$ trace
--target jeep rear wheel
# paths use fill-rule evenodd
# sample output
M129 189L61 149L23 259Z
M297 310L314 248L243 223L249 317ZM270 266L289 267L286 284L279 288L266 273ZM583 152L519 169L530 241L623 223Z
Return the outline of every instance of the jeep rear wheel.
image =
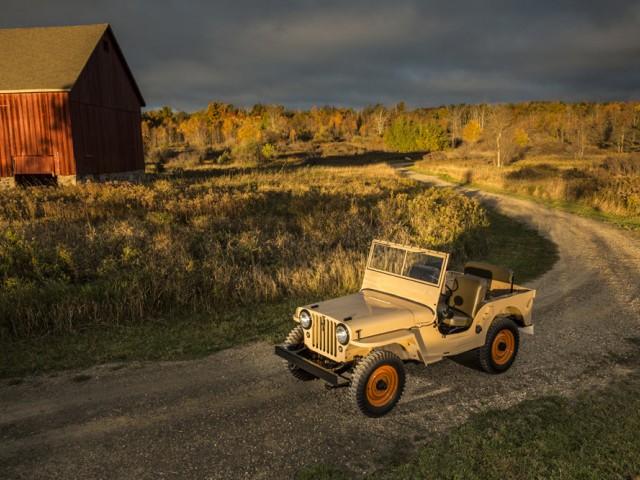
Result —
M296 326L287 336L284 343L288 346L302 346L304 342L304 332L302 326ZM283 362L293 377L302 381L308 381L316 379L314 375L285 360Z
M514 362L518 352L519 344L519 334L518 327L512 319L505 317L496 317L491 324L487 333L485 344L478 351L478 357L480 365L485 372L492 373L502 373L508 370Z
M350 396L355 406L364 414L370 417L380 417L392 409L401 397L405 383L405 373L404 366L400 358L388 351L374 351L362 359L357 365L353 373L350 389Z

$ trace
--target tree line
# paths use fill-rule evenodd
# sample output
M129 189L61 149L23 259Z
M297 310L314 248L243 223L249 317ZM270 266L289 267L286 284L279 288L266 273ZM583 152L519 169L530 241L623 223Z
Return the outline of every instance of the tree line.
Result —
M636 102L589 103L533 102L506 104L454 105L408 110L402 102L390 108L380 104L371 105L359 110L329 106L314 107L309 110L290 110L281 105L256 104L249 109L214 101L204 109L191 113L177 112L168 107L143 113L143 138L147 151L179 144L187 144L194 148L227 151L229 157L267 159L284 152L293 144L339 142L357 142L364 150L413 151L435 151L461 147L470 148L483 146L495 151L495 163L500 166L516 157L532 145L551 141L566 145L566 151L581 159L590 149L603 149L618 153L640 152L640 104Z

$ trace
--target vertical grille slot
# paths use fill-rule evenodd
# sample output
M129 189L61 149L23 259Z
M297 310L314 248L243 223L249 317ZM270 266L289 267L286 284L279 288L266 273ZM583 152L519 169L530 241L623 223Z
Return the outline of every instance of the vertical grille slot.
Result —
M337 353L336 326L337 326L336 322L324 316L312 313L312 344L313 348L330 356L335 357Z

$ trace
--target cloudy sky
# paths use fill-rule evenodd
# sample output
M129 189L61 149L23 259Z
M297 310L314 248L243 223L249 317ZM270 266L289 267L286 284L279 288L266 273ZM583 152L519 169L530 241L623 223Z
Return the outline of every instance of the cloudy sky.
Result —
M384 0L2 0L0 28L110 23L150 109L165 105L192 112L216 100L246 107L258 102L283 104L290 108L308 108L315 105L363 106L379 102L391 106L402 100L411 107L461 103L500 102L536 100L593 101L640 100L640 0L542 0L532 1L502 0Z

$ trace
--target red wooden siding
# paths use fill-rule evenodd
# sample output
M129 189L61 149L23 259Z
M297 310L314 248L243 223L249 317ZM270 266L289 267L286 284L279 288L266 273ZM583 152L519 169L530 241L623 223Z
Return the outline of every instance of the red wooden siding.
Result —
M85 175L126 172L144 169L143 151L141 129L141 109L143 101L110 28L108 28L97 44L71 90L51 93L0 93L0 176L7 177L19 174Z
M71 110L74 144L77 162L77 173L80 175L123 172L144 169L141 128L141 114L137 112L128 112L82 104L72 103Z
M12 176L10 148L10 132L8 122L8 100L6 95L0 95L0 178Z
M139 112L142 105L130 78L114 39L109 30L107 30L97 45L74 86L71 93L71 101L91 105L104 107L132 112Z
M71 175L75 174L75 167L71 137L68 98L67 92L55 92L57 93L0 94L0 175L4 177L20 174L44 174Z
M144 169L141 127L141 101L133 85L109 29L97 45L70 94L71 116L77 171L79 175L123 172Z

